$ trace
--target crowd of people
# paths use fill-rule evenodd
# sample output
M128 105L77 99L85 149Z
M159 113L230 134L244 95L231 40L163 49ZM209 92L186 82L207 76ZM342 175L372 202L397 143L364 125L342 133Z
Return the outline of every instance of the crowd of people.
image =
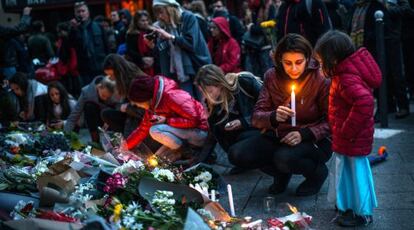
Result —
M408 31L414 20L414 11L407 0L388 1L384 4L375 0L346 1L328 0L243 0L244 13L238 17L227 10L224 1L213 1L208 14L203 1L184 1L182 5L174 0L153 0L152 12L119 10L112 11L109 20L103 16L91 17L86 2L76 2L74 6L74 19L56 24L56 37L46 33L42 21L30 22L30 8L24 9L20 24L14 27L0 26L0 71L2 82L0 101L0 121L3 128L21 122L41 121L51 129L61 129L68 132L87 127L92 141L99 142L99 127L122 133L127 142L118 151L132 150L144 142L160 157L172 162L188 166L201 161L212 162L214 145L219 144L235 167L233 173L251 169L259 169L275 178L268 191L271 195L285 192L292 174L303 175L305 179L296 190L298 197L317 194L328 176L327 161L332 158L335 163L330 181L330 198L335 201L339 213L337 224L344 226L369 225L372 221L373 208L377 206L372 175L367 157L372 149L375 114L375 97L373 91L381 84L381 72L375 60L377 56L374 11L384 11L386 63L383 77L388 83L388 111L395 112L396 119L409 116L409 96L414 91L412 57L414 35ZM279 41L274 45L261 26L261 22L276 20L274 35Z

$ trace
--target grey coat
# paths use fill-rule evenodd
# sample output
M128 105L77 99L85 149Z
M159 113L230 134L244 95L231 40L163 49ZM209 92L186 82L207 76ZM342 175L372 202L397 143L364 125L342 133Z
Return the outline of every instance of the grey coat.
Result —
M64 131L69 132L73 130L78 122L83 112L85 104L88 103L92 103L96 104L102 109L114 107L118 104L118 101L117 101L113 98L105 102L99 99L99 97L96 86L96 80L101 77L96 77L91 83L83 87L79 98L75 106L72 110L69 116L65 122L64 123Z

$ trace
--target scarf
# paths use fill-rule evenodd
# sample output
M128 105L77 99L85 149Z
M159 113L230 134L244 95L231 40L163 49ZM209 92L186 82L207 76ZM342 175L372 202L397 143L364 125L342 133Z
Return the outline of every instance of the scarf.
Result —
M357 6L354 13L352 18L351 31L350 36L354 43L356 48L359 48L363 46L364 42L364 29L366 16L369 6L369 1L367 1L361 0L363 1L358 1L356 4Z

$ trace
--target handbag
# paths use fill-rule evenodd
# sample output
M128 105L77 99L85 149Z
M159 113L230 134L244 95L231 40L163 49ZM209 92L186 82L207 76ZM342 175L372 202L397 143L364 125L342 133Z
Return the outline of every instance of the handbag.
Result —
M42 67L36 70L35 72L35 76L36 80L42 83L46 84L52 81L60 80L60 76L57 73L55 66L49 63L44 67Z
M264 35L260 34L254 34L249 31L248 31L244 33L242 37L242 44L249 48L259 50L264 46L266 45L266 39Z

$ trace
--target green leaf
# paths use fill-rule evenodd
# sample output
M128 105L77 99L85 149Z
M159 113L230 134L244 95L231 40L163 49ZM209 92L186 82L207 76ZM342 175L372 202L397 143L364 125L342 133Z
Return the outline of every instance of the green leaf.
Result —
M9 186L9 184L5 183L1 183L0 186L0 190L6 190Z

